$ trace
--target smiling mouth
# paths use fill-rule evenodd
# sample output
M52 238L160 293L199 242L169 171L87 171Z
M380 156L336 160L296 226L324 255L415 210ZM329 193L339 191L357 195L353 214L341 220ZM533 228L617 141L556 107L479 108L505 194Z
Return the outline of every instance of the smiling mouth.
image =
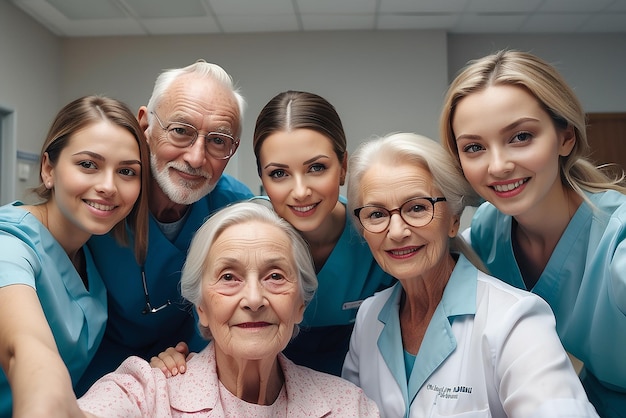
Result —
M301 213L307 212L311 210L317 206L319 204L311 204L313 205L303 206L291 206L292 209L298 212L303 212Z
M249 322L247 323L242 323L237 325L238 327L243 328L259 328L269 326L270 324L266 322Z
M525 183L529 180L527 177L526 179L520 180L513 183L505 184L500 184L491 186L495 191L500 192L507 192L515 189L519 187Z
M389 250L388 252L394 256L404 256L413 253L417 252L421 247L414 247L414 248L398 250Z
M85 201L85 203L94 208L103 211L111 211L117 207L113 205L105 205L94 202L89 201Z

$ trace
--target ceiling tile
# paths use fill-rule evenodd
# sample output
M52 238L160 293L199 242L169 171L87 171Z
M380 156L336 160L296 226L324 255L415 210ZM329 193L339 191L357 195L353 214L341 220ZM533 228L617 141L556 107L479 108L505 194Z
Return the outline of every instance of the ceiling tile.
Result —
M418 1L412 0L380 0L380 4L379 11L382 13L441 13L462 12L465 8L468 0L422 0Z
M298 23L294 15L256 15L227 14L219 16L219 21L220 25L226 33L257 32L268 32L299 31Z
M291 0L209 0L210 5L216 14L227 14L232 15L237 14L250 16L254 14L265 15L284 14L295 13Z
M614 0L595 0L591 1L587 0L545 0L538 10L541 12L585 12L602 11Z
M523 15L496 16L492 15L466 15L461 18L458 23L452 31L455 33L484 33L486 27L492 28L499 33L517 33L523 25L527 17Z
M614 14L598 14L594 15L586 22L581 27L581 32L596 33L602 32L606 33L617 32L623 32L626 16L613 13Z
M447 30L453 28L459 20L459 15L448 14L450 15L428 16L404 15L380 15L377 22L377 29L388 30L412 29L425 30L438 29Z
M82 37L103 36L112 36L110 35L121 36L147 35L144 29L135 21L131 19L109 19L105 20L100 20L78 21L70 25L66 25L64 29L66 36Z
M607 7L606 11L613 11L626 12L626 0L615 0Z
M304 30L309 30L313 31L318 30L373 30L375 27L375 17L373 14L369 15L358 15L336 14L325 15L317 14L302 14L301 18Z
M296 2L299 12L303 14L311 13L328 14L342 14L346 13L355 14L374 14L376 11L376 0L296 0Z
M47 2L67 18L71 20L96 19L108 19L125 17L124 11L114 2L110 0L47 0Z
M541 4L543 0L526 0L522 1L518 0L470 0L466 9L465 12L471 13L475 12L482 13L496 14L501 13L526 13L534 11Z
M170 18L185 17L194 18L200 16L208 16L207 11L200 0L178 0L174 1L164 0L123 0L135 13L136 17L143 18Z
M191 34L220 33L221 29L213 18L208 16L202 16L204 17L188 18L149 19L141 20L142 25L145 27L149 34L156 35L170 35Z
M549 14L540 14L538 15L530 16L522 28L525 32L536 33L568 33L577 32L589 18L589 15L585 14L575 14L559 15L559 19L555 19L553 15Z

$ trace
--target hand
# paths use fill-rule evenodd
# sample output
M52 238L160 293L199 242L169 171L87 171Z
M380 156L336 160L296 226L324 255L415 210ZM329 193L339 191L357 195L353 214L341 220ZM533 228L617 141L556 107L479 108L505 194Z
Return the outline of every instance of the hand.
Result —
M150 359L150 366L153 368L159 368L165 375L167 377L175 376L179 373L185 373L186 369L186 362L190 360L193 357L194 353L189 353L189 349L186 343L180 342L174 347L170 347L168 348L157 356Z

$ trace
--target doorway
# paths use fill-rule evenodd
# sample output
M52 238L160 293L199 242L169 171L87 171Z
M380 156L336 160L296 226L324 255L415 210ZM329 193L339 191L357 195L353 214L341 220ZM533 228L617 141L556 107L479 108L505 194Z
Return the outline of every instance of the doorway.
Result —
M0 206L9 203L15 199L15 183L16 151L15 126L15 115L14 111L0 106Z
M592 151L591 158L597 165L611 163L617 164L621 170L626 170L626 113L587 113L587 133L590 146Z

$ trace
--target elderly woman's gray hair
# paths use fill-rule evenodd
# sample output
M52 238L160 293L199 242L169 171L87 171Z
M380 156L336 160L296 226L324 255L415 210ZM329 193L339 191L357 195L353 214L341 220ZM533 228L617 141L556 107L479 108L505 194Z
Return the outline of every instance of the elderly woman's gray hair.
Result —
M388 164L394 166L401 164L411 164L425 168L431 175L433 179L433 184L443 195L453 215L461 216L466 206L477 206L480 202L480 198L466 180L460 166L455 159L451 157L439 143L427 137L411 133L396 133L382 137L372 139L360 145L349 159L348 172L348 210L351 215L354 209L363 205L362 194L362 178L369 168L376 163ZM453 251L461 252L478 268L485 271L483 264L475 253L462 237L458 235L451 239L450 246ZM362 235L364 227L354 218L354 223Z
M281 230L288 236L291 242L292 254L296 267L300 292L306 306L311 301L317 288L318 284L313 262L308 245L300 235L291 225L276 214L273 210L262 204L246 201L227 206L214 214L198 229L192 241L181 275L181 295L197 307L200 303L202 298L202 278L206 267L205 263L209 252L215 241L222 232L231 226L249 222L261 222L272 225ZM199 329L202 336L207 339L211 338L209 329L199 324ZM296 325L293 336L297 335L299 327Z

